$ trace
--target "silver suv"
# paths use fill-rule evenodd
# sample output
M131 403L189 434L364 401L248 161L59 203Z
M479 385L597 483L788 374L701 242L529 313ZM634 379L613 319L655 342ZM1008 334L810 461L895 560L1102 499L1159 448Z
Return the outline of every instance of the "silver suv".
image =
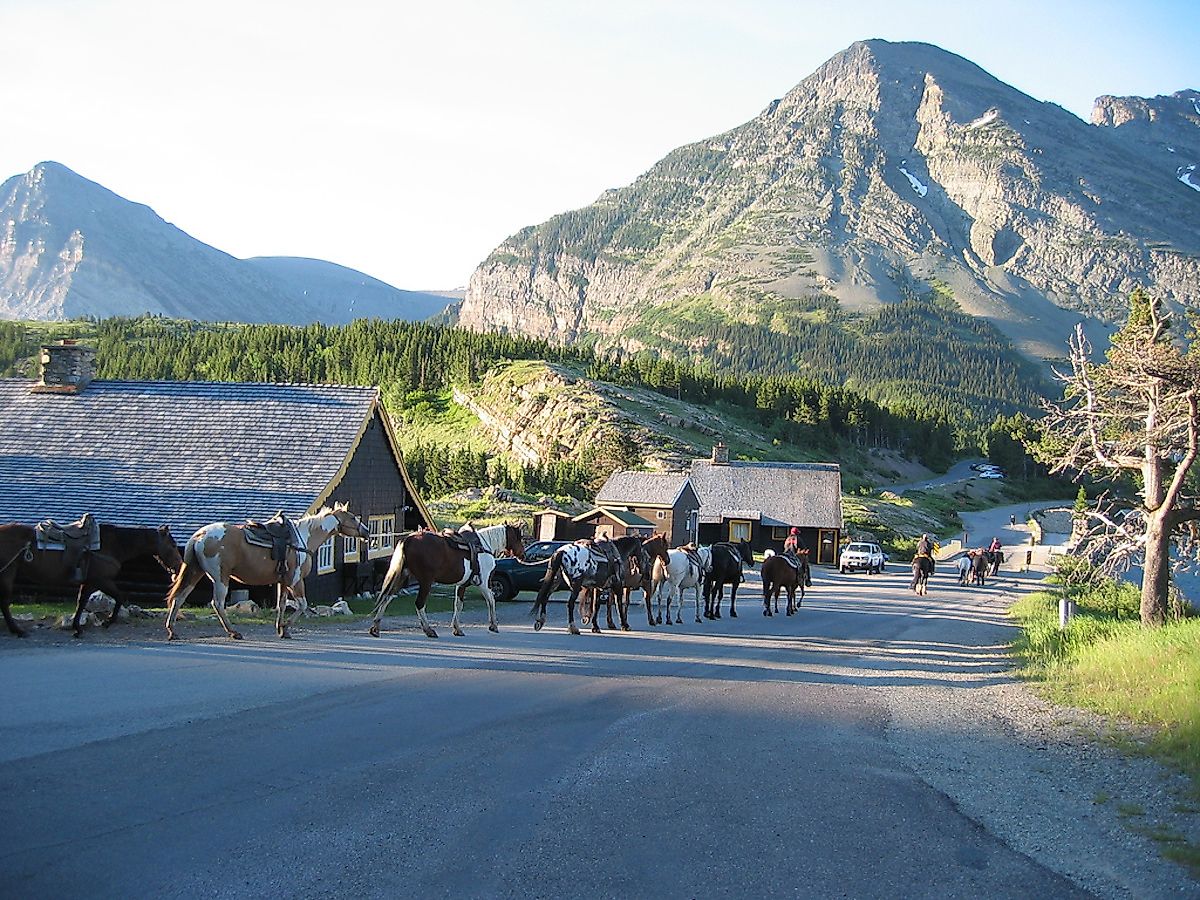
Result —
M880 545L874 543L860 542L854 542L847 545L842 549L839 559L839 568L842 573L860 569L876 574L883 570L886 560L885 556Z

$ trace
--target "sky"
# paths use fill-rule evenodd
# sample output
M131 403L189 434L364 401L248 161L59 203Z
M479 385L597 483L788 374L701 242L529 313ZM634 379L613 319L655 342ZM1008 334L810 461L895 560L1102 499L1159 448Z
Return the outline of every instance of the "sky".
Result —
M974 3L732 0L427 0L423 2L268 0L0 0L0 181L52 159L159 214L191 235L237 257L284 255L328 259L406 289L449 289L465 285L473 268L508 235L628 183L676 146L723 132L746 121L857 39L920 40L957 53L1039 100L1053 101L1085 119L1099 94L1154 96L1200 85L1200 20L1185 2L1011 2Z

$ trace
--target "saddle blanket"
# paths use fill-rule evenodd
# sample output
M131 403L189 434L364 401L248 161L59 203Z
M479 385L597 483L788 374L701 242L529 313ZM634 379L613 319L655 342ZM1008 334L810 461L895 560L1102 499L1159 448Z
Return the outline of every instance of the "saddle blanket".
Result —
M90 514L75 522L63 527L51 519L44 520L35 526L35 539L38 550L62 551L67 549L68 543L72 546L80 546L89 551L97 551L100 547L100 524Z

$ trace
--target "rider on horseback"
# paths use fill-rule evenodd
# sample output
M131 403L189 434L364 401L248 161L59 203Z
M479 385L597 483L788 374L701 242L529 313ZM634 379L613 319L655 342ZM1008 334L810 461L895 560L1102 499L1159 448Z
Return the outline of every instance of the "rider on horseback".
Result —
M800 548L800 531L798 527L793 526L790 530L787 538L785 539L783 547L783 555L798 556Z

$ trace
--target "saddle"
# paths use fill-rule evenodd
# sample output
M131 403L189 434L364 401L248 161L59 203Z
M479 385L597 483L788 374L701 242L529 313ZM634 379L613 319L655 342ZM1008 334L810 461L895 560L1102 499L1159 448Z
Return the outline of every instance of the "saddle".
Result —
M86 513L78 520L63 526L51 519L43 520L34 527L37 550L64 551L64 564L71 572L71 581L78 583L85 582L90 552L100 550L100 525L90 513Z
M248 520L243 524L243 532L246 542L252 545L269 548L271 552L271 559L276 561L276 570L281 579L288 573L288 550L294 548L300 553L306 549L300 546L299 536L294 524L288 519L282 510L269 519L263 522Z
M624 580L620 555L614 543L606 538L598 540L582 539L575 542L588 550L588 561L587 574L594 578L598 576L601 565L605 565L610 575L608 583L611 587L620 588Z
M467 554L470 561L471 577L469 584L477 586L481 584L481 574L478 559L478 553L484 549L481 540L471 525L466 525L462 531L457 531L448 528L443 530L440 535L451 548Z
M683 551L690 564L695 566L702 575L705 571L705 567L696 547L694 544L690 543L681 546L679 549Z

